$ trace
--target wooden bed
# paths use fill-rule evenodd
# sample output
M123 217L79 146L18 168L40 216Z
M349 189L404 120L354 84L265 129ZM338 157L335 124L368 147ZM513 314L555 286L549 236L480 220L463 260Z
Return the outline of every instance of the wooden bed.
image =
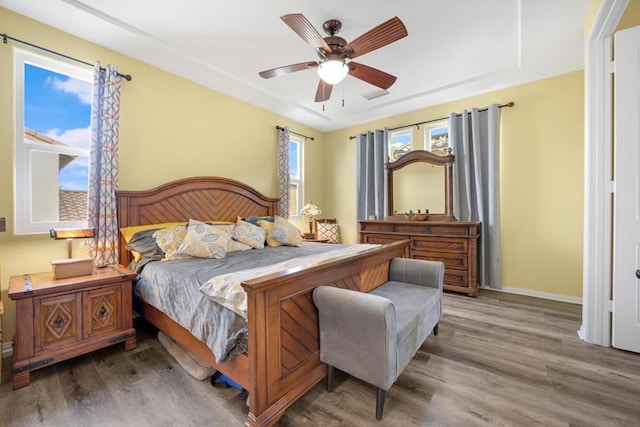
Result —
M183 327L158 310L139 300L141 316L249 391L249 411L246 421L246 426L269 426L277 422L287 408L325 376L327 367L319 361L319 337L317 312L311 300L312 289L323 284L367 292L387 281L390 259L405 256L407 252L407 242L398 242L337 260L320 262L303 269L293 269L247 281L242 284L247 294L248 312L248 352L238 355L225 364L218 364L210 349ZM235 221L238 216L263 216L277 214L277 199L266 197L241 182L219 177L196 177L174 181L146 191L117 191L119 227L189 220L189 219ZM132 258L121 237L120 246L120 262L126 266Z

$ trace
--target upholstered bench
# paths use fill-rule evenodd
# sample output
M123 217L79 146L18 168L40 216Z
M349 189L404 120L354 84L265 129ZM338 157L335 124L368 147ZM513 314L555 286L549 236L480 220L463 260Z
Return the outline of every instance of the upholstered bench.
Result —
M328 365L327 390L332 389L333 369L337 368L377 387L376 418L380 420L383 414L385 394L433 330L437 336L438 323L441 317L441 306L443 287L444 263L402 258L396 258L391 261L388 281L369 293L324 286L314 289L313 299L319 313L320 345L320 360Z

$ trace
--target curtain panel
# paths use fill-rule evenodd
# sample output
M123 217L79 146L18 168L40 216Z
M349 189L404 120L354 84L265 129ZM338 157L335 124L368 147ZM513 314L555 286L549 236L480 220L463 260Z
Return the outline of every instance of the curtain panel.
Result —
M288 127L278 129L278 188L279 194L278 211L278 215L284 218L289 218L289 202L290 182L289 153L290 131Z
M119 263L119 233L117 221L117 207L115 194L118 184L118 158L119 112L121 77L117 72L117 68L113 66L102 67L97 62L94 69L94 77L92 106L89 178L88 219L89 226L94 228L95 236L89 248L97 266L104 266Z
M356 182L357 220L364 220L373 215L378 219L384 219L387 214L387 192L385 174L385 164L388 160L388 149L389 133L388 129L371 131L356 136Z
M501 278L500 217L499 154L500 113L499 104L493 104L484 111L472 110L463 112L459 115L452 113L449 118L449 135L455 157L454 168L454 214L457 219L463 221L477 221L481 223L481 233L479 243L479 280L482 286L498 288L502 287Z

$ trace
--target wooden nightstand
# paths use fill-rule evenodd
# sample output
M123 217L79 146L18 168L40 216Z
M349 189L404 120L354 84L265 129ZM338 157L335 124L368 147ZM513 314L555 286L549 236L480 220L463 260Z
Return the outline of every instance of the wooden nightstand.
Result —
M329 243L329 239L311 238L312 239L304 238L303 237L303 241L308 242Z
M13 390L30 385L30 371L124 341L125 351L136 348L136 335L132 320L132 280L136 277L135 273L119 265L96 269L91 275L55 280L52 272L10 277L9 297L16 301L17 331L13 343ZM30 280L32 291L28 290Z

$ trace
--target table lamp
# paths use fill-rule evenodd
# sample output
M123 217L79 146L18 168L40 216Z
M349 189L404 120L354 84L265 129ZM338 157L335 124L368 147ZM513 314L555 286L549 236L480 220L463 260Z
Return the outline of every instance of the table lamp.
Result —
M305 239L314 239L315 237L313 230L313 218L318 215L322 213L320 209L312 202L307 203L300 211L300 215L307 217L309 217L309 226L310 232L305 234Z
M59 279L79 276L91 274L93 270L94 264L93 258L87 256L78 258L72 258L73 239L83 239L95 237L95 231L93 228L83 229L51 229L50 231L50 238L57 240L67 239L68 249L68 259L51 261L53 271L55 279Z

